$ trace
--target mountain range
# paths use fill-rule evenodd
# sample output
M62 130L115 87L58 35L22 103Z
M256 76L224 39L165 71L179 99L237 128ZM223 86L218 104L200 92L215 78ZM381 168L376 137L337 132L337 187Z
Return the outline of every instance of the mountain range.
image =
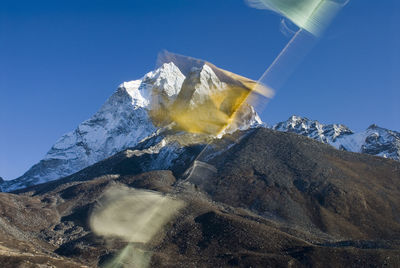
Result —
M74 130L62 136L51 148L42 160L33 166L19 178L9 181L0 182L1 191L11 191L29 186L47 182L70 175L84 168L126 149L141 145L142 150L153 151L169 151L169 158L178 156L176 150L186 145L181 139L177 144L176 137L182 137L182 132L177 131L172 135L163 135L171 126L165 123L161 124L154 119L154 113L164 114L166 108L171 106L179 99L184 102L193 105L203 101L213 91L223 89L227 84L220 80L222 70L208 63L199 63L190 69L186 68L187 62L174 62L163 63L159 68L148 73L141 79L122 83L115 92L91 118L83 122ZM286 121L275 124L271 128L278 131L290 132L302 135L330 145L340 150L375 155L400 161L400 133L373 125L364 131L355 133L345 126L340 124L325 125L313 120L297 116L292 116ZM252 106L245 104L245 109L237 123L224 132L228 133L255 127L267 127L261 120ZM172 159L164 159L153 163L149 170L168 169ZM188 85L196 91L189 94L181 89ZM156 142L152 145L149 141Z
M296 133L316 140L325 143L329 144L338 149L358 153L362 153L389 158L399 161L400 159L400 133L398 132L376 126L378 125L373 124L364 131L358 132L354 132L347 127L341 124L334 124L324 125L315 120L310 120L306 118L297 116L292 116L287 121L281 122L273 126L272 129L280 131Z
M0 262L3 267L333 267L400 267L400 186L399 133L372 125L364 131L356 133L341 124L326 125L297 115L270 127L261 121L253 107L247 104L235 112L235 120L228 116L235 99L223 92L234 88L238 97L255 82L220 69L209 63L191 59L165 62L141 79L121 84L116 91L94 115L55 143L44 158L18 179L0 182L3 191L0 195ZM161 220L171 208L168 201L175 202L174 216ZM151 226L158 226L151 239L143 239ZM213 113L221 114L216 120L206 120ZM188 113L180 116L185 109Z

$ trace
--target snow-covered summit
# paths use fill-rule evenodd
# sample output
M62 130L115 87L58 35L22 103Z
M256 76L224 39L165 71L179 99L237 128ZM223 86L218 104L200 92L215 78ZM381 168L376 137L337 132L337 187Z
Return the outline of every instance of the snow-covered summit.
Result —
M280 131L296 133L331 145L338 149L343 150L360 153L364 153L379 156L396 160L400 160L400 133L398 132L379 127L374 124L369 127L364 131L355 133L345 126L340 124L334 124L324 125L315 120L311 120L307 118L298 116L291 116L288 120L278 123L271 128Z
M148 73L141 79L122 83L118 88L91 118L83 122L74 130L62 136L50 149L41 161L30 168L27 172L17 179L3 182L0 186L3 191L9 191L57 179L69 175L125 149L135 147L139 142L155 135L159 128L171 122L157 121L156 118L163 118L159 114L165 115L167 110L175 101L177 97L184 98L184 102L189 103L194 106L202 102L210 91L216 91L225 86L211 68L204 63L202 67L196 66L186 77L174 63L168 61L155 70ZM254 109L250 109L250 116L242 119L247 121L240 125L240 128L250 127L260 123L259 118ZM189 87L193 85L194 93L185 95L182 91Z
M189 106L192 107L205 102L209 100L210 96L214 95L225 88L225 83L221 82L210 67L206 64L199 68L193 67L191 71L188 75L186 80L182 87L182 91L180 92L180 96L185 99L190 98Z
M281 122L273 126L273 130L274 129L279 131L292 132L306 136L317 140L326 143L331 143L337 140L337 139L353 133L349 128L343 125L339 124L334 124L326 125L322 124L315 120L311 120L307 118L293 115L287 121Z
M143 79L142 78L143 83L150 84L151 86L151 93L154 97L160 95L170 97L169 101L173 101L175 96L176 97L180 90L185 77L179 69L175 64L171 62L169 63L165 63L159 68L146 74Z
M341 139L331 144L336 148L354 152L363 153L389 158L396 160L400 160L400 133L395 131L379 127L374 124L369 127L364 131L356 133L347 137Z

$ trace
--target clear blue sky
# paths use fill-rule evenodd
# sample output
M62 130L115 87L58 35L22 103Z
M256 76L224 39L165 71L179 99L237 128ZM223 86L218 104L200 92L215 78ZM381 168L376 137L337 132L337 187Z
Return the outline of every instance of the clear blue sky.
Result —
M279 30L280 17L272 13L247 7L242 0L132 0L122 1L48 0L1 0L0 5L0 176L10 180L21 175L32 165L41 159L56 140L93 114L121 82L136 79L154 68L157 54L162 49L207 60L225 69L256 79L261 75L289 40ZM325 123L344 123L357 132L373 124L400 131L400 0L352 0L342 11L317 45L266 108L262 116L263 120L269 124L284 120L294 113Z

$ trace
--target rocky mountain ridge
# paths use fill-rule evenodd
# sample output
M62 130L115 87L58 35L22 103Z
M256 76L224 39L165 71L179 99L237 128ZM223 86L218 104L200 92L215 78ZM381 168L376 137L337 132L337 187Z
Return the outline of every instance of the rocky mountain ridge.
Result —
M294 133L305 136L324 143L329 144L338 149L352 152L369 154L386 158L390 158L399 161L400 159L400 133L395 131L379 127L374 124L370 126L364 131L358 132L354 132L347 127L341 124L334 124L324 125L315 120L311 120L307 118L298 116L291 116L288 120L275 124L272 129L280 131Z
M206 153L207 164L214 167L214 172L199 179L179 174L178 169L186 170L193 162L192 157L203 151L205 144L195 144L183 147L178 155L172 162L173 169L143 172L151 162L165 157L166 146L151 154L145 152L144 148L168 138L168 133L154 137L138 145L99 162L65 178L30 187L11 193L0 193L0 243L0 262L5 267L33 267L37 266L72 267L104 267L112 261L120 265L128 263L133 252L126 253L127 241L119 237L108 238L97 234L91 229L90 220L104 194L113 189L132 189L169 197L184 203L185 207L159 231L159 235L148 244L135 243L144 248L149 256L149 267L367 267L399 267L400 257L400 162L388 159L338 150L331 146L297 134L270 130L265 128L256 128L237 132L212 141L210 146L227 148L218 155ZM121 222L127 222L124 215Z

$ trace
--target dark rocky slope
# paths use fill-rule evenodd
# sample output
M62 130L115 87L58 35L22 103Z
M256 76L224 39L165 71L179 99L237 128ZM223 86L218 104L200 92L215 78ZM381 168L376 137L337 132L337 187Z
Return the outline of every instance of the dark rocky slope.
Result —
M240 142L207 162L217 167L217 173L199 178L186 180L182 174L202 146L187 147L174 165L174 170L143 172L152 155L147 155L127 157L127 153L122 152L66 178L26 189L13 194L1 193L0 262L11 266L32 267L36 264L47 263L60 267L61 263L66 267L97 266L127 244L117 239L108 242L90 232L87 220L98 198L109 186L119 184L171 194L188 204L152 243L152 266L157 267L327 267L374 267L381 266L400 267L400 163L389 159L341 151L302 136L260 128L247 131Z

